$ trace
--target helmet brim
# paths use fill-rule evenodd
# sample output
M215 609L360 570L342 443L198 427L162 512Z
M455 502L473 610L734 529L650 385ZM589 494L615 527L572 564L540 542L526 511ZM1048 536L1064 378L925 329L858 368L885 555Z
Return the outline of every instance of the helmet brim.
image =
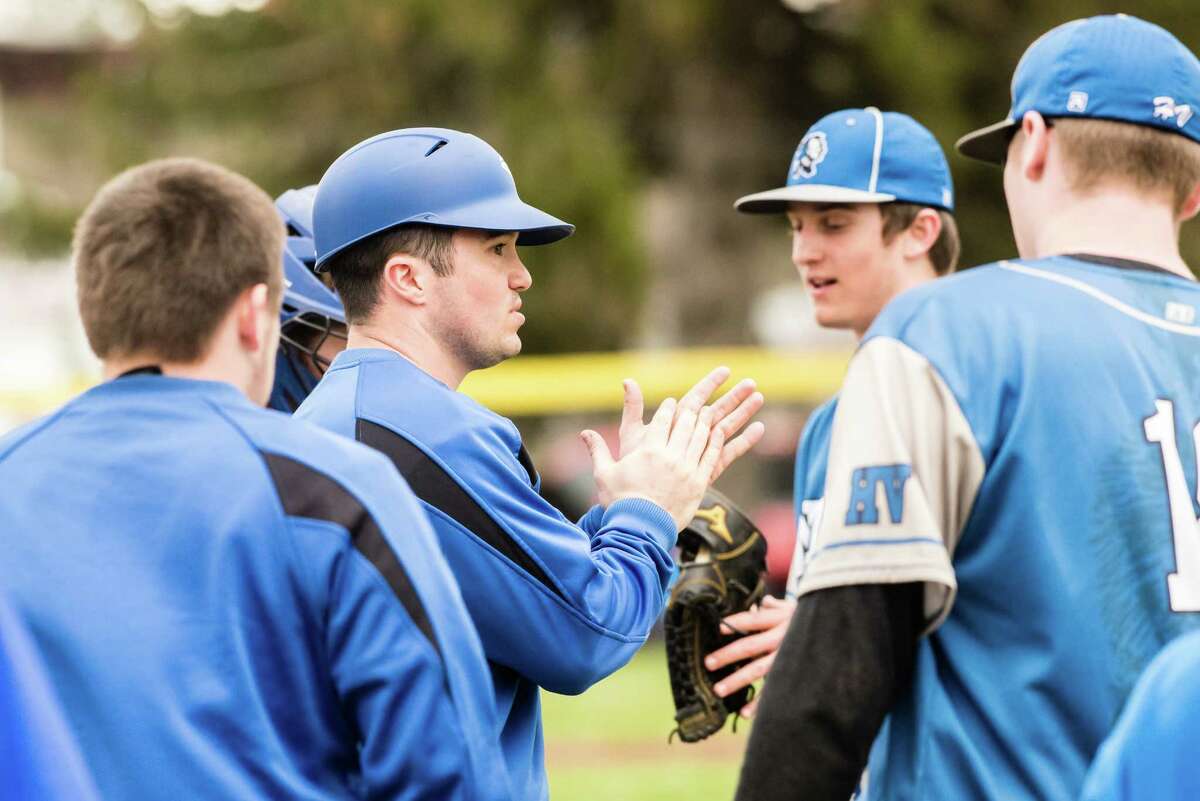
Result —
M518 233L517 245L532 246L549 244L570 236L575 230L574 226L515 198L499 197L479 201L475 203L431 215L422 215L422 219L410 221L455 228Z
M313 274L311 265L315 256L311 240L299 237L289 237L283 255L283 272L284 280L283 301L281 305L281 323L285 324L306 313L314 313L331 320L345 324L345 313L337 294L325 285Z

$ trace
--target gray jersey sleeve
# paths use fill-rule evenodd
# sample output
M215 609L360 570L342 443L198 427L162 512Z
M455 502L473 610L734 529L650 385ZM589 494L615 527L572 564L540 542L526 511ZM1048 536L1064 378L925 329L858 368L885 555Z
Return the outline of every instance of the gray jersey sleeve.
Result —
M926 632L934 630L949 612L957 586L951 559L983 478L984 464L979 446L957 401L937 372L922 355L895 339L879 337L867 342L852 359L834 420L825 490L824 510L812 541L807 566L797 589L799 596L833 586L919 582L925 585Z

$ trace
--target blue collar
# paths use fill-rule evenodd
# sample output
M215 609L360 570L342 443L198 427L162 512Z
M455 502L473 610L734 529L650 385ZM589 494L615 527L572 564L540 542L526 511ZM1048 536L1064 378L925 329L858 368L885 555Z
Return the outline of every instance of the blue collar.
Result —
M381 347L365 347L344 350L335 358L330 367L330 371L337 369L350 367L360 364L376 362L384 362L393 363L412 375L414 379L427 381L446 391L454 391L443 382L433 376L414 362L398 352L389 348Z
M158 395L169 396L191 396L208 398L223 405L255 406L239 389L228 382L185 378L139 370L104 382L88 390L84 395L109 397Z

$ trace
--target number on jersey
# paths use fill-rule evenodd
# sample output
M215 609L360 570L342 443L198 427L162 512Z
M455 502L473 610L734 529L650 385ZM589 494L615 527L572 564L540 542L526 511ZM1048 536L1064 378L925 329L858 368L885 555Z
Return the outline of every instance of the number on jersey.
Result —
M1172 612L1200 612L1200 520L1195 515L1175 433L1175 420L1174 407L1172 401L1159 399L1156 403L1157 412L1143 422L1147 441L1159 444L1163 461L1175 554L1175 572L1168 574L1168 593ZM1196 497L1200 504L1200 422L1193 429L1193 445L1198 463Z

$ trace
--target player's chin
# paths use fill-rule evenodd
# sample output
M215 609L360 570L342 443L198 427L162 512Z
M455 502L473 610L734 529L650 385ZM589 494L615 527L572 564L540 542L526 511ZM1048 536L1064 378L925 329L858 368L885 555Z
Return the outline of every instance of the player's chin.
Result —
M817 301L814 304L814 318L818 325L827 328L845 328L849 326L849 316L844 309L835 304Z

